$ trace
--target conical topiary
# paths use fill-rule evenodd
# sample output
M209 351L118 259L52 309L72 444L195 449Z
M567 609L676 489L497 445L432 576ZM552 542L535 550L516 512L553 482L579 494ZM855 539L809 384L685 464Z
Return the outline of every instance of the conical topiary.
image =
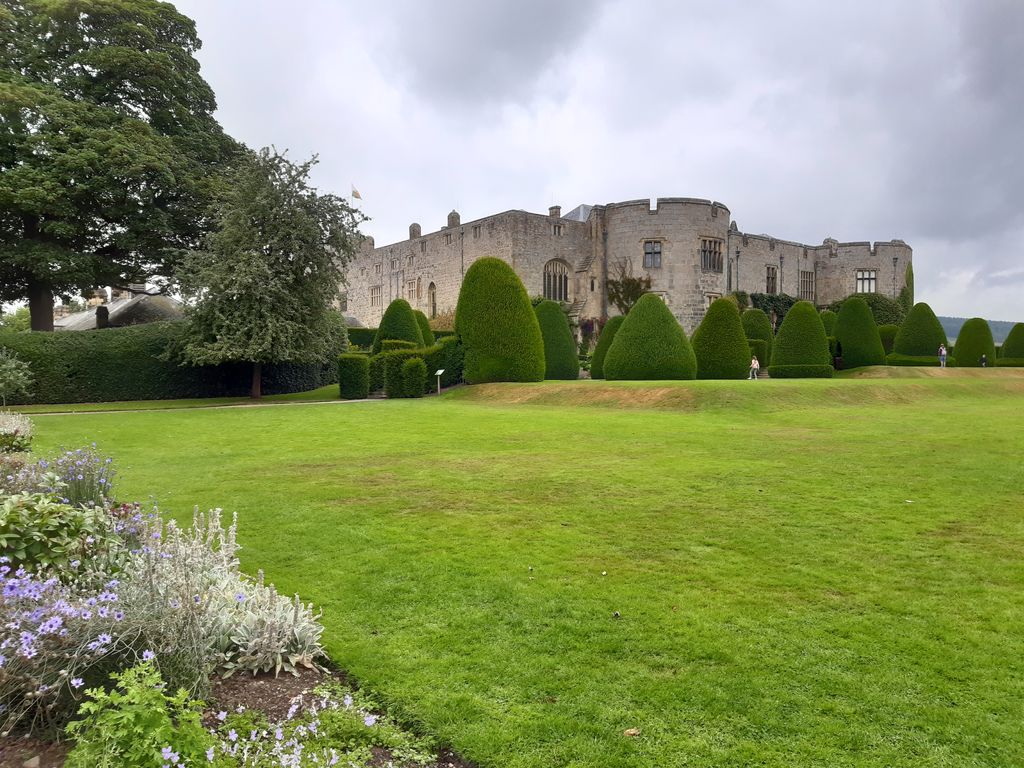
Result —
M545 379L556 379L575 380L579 378L579 359L577 346L564 311L559 303L549 300L543 300L534 309L540 328L544 345Z
M604 375L609 380L651 380L696 379L696 358L683 330L663 300L654 294L644 294L632 308L615 335L604 361Z
M378 354L381 350L381 343L388 339L402 340L415 343L417 347L423 347L423 339L413 311L409 303L403 299L396 299L390 303L383 315L372 345L372 354Z
M1001 366L1012 367L1024 367L1024 323L1016 323L1011 329L1004 341L999 352L999 360L997 364Z
M464 380L471 384L501 381L542 381L545 373L544 349L540 328L528 295L520 279L509 265L497 258L485 257L474 262L465 274L456 309L455 329L465 349Z
M825 330L826 337L835 336L835 326L837 319L837 313L827 309L821 311L819 314Z
M907 358L920 358L917 362L923 365L938 365L938 347L948 344L945 332L934 313L928 304L922 302L914 305L902 323L894 341L892 354L897 356L890 361L906 364L915 364Z
M885 352L875 320L867 303L857 296L846 299L837 316L834 328L834 335L841 350L841 355L844 369L885 364Z
M590 375L592 379L604 379L604 360L616 334L625 319L625 315L618 315L608 319L600 335L591 360Z
M759 309L747 309L743 313L741 318L745 334L748 339L761 340L765 342L765 360L760 360L761 365L766 368L770 364L774 335L770 319L764 311Z
M429 323L427 316L421 310L414 310L414 315L421 333L423 348L433 346L435 342L435 337Z
M697 379L742 379L748 377L751 361L751 351L735 301L721 298L712 302L691 341L697 364Z
M828 343L823 324L815 307L809 301L798 301L787 313L774 342L769 375L773 378L827 378L833 375Z
M958 334L953 355L958 367L981 367L981 357L985 356L987 365L994 366L996 358L995 346L990 326L986 320L976 317L965 321Z

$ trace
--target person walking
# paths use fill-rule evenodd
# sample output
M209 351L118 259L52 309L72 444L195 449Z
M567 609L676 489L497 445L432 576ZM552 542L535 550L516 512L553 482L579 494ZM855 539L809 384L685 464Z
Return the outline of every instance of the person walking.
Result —
M981 356L980 360L980 364L983 368L987 367L987 354L983 353Z
M941 344L938 351L938 355L940 363L940 368L945 368L947 359L947 350L945 344Z
M750 371L749 380L757 380L760 366L759 361L755 354L752 358L750 365Z

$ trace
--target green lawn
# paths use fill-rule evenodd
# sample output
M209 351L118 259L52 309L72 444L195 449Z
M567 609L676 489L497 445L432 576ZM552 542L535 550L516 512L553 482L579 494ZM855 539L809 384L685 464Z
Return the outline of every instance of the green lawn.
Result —
M119 462L121 496L144 500L153 494L165 511L186 519L193 504L239 510L245 567L262 567L279 586L322 604L332 658L389 702L404 719L440 736L483 767L566 766L1019 766L1024 764L1024 465L1024 377L1007 376L611 385L597 382L464 388L438 399L292 407L36 416L40 450L95 441Z

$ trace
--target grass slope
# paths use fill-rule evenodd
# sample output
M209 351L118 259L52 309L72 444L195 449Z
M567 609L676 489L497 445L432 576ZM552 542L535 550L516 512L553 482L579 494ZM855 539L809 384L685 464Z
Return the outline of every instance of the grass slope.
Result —
M371 408L339 405L36 417L39 449L96 441L119 460L122 496L143 499L154 493L164 510L187 519L193 504L240 511L243 565L324 606L327 645L334 658L414 723L435 732L484 768L663 766L1014 766L1024 764L1020 701L1024 700L1024 521L1018 512L1024 428L1020 378L617 384L641 397L650 388L702 392L691 409L654 411L474 403L468 388L441 399L382 402ZM536 387L585 392L602 381L547 385L493 385L491 393ZM847 398L821 396L846 386ZM952 428L951 412L971 430Z

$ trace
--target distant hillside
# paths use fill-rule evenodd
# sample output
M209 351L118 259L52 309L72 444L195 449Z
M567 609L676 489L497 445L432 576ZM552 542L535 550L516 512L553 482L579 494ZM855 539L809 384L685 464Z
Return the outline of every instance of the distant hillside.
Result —
M955 339L967 318L940 316L938 318L945 331L947 336L951 339ZM1009 333L1015 323L1010 321L994 321L990 320L988 321L992 331L994 340L996 344L1001 344Z

